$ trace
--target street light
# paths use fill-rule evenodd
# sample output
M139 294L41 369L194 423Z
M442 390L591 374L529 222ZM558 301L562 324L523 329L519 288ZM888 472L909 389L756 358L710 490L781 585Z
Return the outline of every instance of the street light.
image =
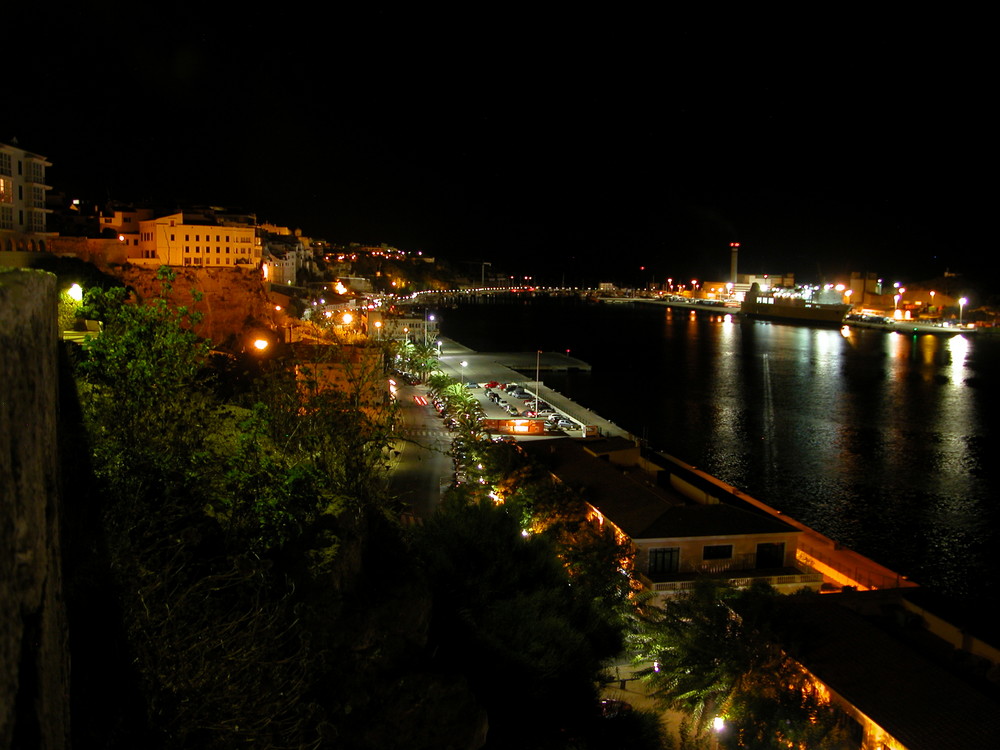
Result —
M963 317L964 307L968 301L966 297L959 298L960 314L959 326L962 327L963 323Z
M427 345L427 335L428 321L434 322L435 317L432 313L428 316L426 316L423 322L424 324L424 344Z
M460 362L460 364L463 369L462 370L462 384L464 387L465 383L465 369L468 365L467 361L464 360Z
M716 716L713 720L713 746L718 749L720 740L719 736L725 728L725 722L722 717Z
M536 418L538 414L539 388L540 382L539 378L540 362L540 358L541 350L536 350L536 370L535 393L534 410Z

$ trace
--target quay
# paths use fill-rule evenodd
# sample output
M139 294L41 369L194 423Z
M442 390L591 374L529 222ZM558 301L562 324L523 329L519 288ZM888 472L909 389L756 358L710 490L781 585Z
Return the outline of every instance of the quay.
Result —
M740 490L673 456L644 449L644 457L669 472L671 480L692 488L691 498L703 502L720 502L749 507L772 516L799 529L802 534L797 556L800 563L822 575L829 588L837 590L847 587L863 590L914 587L918 584L825 536ZM537 353L480 353L446 337L438 337L441 342L440 368L460 383L516 382L558 411L585 428L577 433L567 433L572 437L621 437L641 446L641 440L613 422L576 403L572 399L523 374L535 371ZM542 371L542 361L548 361L550 370L562 368L588 370L590 366L566 355L542 352L538 356L538 370ZM553 436L516 436L518 441L557 439ZM483 406L489 418L494 404L487 402ZM518 365L519 371L504 362Z
M946 325L928 320L896 320L884 317L866 316L853 316L848 314L843 322L843 326L850 328L868 329L899 333L903 335L920 334L927 334L943 336L972 335L979 333L1000 333L1000 328L982 328L970 325ZM640 304L662 307L673 307L713 313L721 315L731 315L735 318L742 318L739 307L725 305L711 304L698 300L658 300L642 298L616 300L620 302L628 301ZM788 321L778 324L810 326L809 322Z

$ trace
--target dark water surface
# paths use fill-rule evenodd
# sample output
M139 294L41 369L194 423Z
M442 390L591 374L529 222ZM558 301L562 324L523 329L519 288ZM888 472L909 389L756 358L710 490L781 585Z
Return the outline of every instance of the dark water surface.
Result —
M649 445L695 465L923 585L964 598L995 597L1000 591L1000 511L1000 447L994 427L1000 419L1000 337L941 337L736 321L723 314L639 305L590 305L578 301L519 300L441 310L442 333L478 351L567 351L592 365L592 373L541 374L545 383L648 441Z

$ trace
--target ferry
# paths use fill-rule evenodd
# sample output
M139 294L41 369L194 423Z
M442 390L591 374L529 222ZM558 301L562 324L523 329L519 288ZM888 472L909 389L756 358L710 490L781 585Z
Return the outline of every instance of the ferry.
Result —
M807 291L800 289L779 288L762 291L756 281L747 293L740 308L741 315L753 319L765 319L826 325L842 325L852 306L848 304L823 302L812 299Z

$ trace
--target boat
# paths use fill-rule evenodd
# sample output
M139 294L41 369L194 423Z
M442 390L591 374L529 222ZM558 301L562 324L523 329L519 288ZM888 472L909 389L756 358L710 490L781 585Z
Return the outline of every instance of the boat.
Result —
M754 319L764 319L825 325L841 325L852 306L848 304L817 301L807 290L784 288L771 289L764 292L755 281L747 293L740 309L741 315Z

